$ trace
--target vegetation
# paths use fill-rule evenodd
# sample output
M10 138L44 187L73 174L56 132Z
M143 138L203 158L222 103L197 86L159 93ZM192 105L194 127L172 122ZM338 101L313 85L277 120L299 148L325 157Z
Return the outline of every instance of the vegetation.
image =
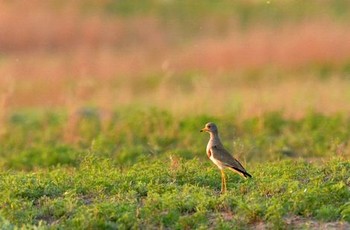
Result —
M250 0L222 1L145 0L141 1L89 0L55 1L0 1L0 229L244 229L248 228L301 229L350 228L350 146L348 142L350 138L350 57L349 0L271 1ZM206 158L205 149L209 136L198 132L209 121L215 122L219 127L224 144L254 177L246 180L231 172L227 172L228 193L220 194L220 171Z
M7 132L1 136L0 163L5 169L30 170L43 167L45 168L58 165L78 166L80 161L89 151L97 156L110 158L123 165L130 165L145 157L150 158L166 155L172 155L187 159L197 157L201 160L207 160L204 152L208 136L198 132L206 122L211 121L218 123L225 146L233 150L237 156L243 160L260 162L294 158L313 158L318 157L349 156L350 150L347 143L350 138L350 120L345 116L339 115L327 116L311 112L306 116L300 119L287 119L280 112L267 113L262 116L242 120L237 118L232 114L216 117L202 115L191 117L177 118L168 112L154 108L142 109L130 108L118 109L110 115L108 120L102 119L98 110L92 108L82 110L73 121L64 113L52 111L31 112L27 111L14 113L3 126Z
M125 170L119 169L111 164L107 159L98 159L90 155L83 160L77 168L56 167L49 170L42 169L32 173L14 172L1 172L1 182L2 224L9 228L15 225L29 227L33 225L54 228L110 228L127 229L145 226L157 228L205 228L210 227L231 229L257 225L261 221L269 227L285 228L287 218L303 217L323 221L349 220L349 201L350 195L348 189L350 164L334 159L319 165L310 164L300 160L294 161L290 160L264 164L248 165L255 178L250 180L243 180L235 175L229 175L229 192L223 196L219 194L220 184L219 173L211 165L200 163L197 159L187 160L163 158L157 161L146 159ZM301 222L299 226L307 223Z
M27 111L13 114L6 124L6 128L11 131L2 136L0 158L1 165L0 182L1 224L6 228L39 226L45 228L138 228L144 226L159 228L204 228L211 227L227 229L253 227L259 225L276 228L321 226L323 222L334 222L341 226L347 226L346 221L350 221L349 199L350 163L347 159L350 153L346 144L350 134L350 121L342 116L328 116L312 113L300 120L285 119L280 113L271 113L257 118L247 119L239 123L229 115L221 117L211 117L204 115L196 117L176 118L167 112L156 109L131 109L125 108L114 112L109 121L102 121L93 109L82 112L74 126L68 130L76 135L74 139L64 139L64 131L69 123L64 113L51 111L38 113ZM207 120L219 121L224 142L246 166L254 178L246 180L228 171L228 194L220 195L220 172L207 158L204 151L208 136L198 132Z

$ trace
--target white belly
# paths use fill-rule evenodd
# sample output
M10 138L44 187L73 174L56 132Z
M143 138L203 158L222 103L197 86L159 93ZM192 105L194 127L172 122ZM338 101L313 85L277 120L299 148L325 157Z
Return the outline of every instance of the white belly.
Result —
M221 162L216 160L216 159L213 158L213 154L212 156L211 154L210 159L221 171L223 168L223 166Z

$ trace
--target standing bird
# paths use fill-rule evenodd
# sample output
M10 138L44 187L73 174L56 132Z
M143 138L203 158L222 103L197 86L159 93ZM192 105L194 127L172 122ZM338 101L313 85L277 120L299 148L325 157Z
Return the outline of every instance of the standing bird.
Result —
M214 123L210 122L205 125L205 127L199 131L202 132L207 132L210 134L210 138L206 148L206 151L209 158L221 171L222 180L221 187L221 191L222 193L226 192L226 180L224 170L225 167L237 173L246 178L248 177L252 177L244 168L238 160L237 160L226 150L221 142L218 132L217 126Z

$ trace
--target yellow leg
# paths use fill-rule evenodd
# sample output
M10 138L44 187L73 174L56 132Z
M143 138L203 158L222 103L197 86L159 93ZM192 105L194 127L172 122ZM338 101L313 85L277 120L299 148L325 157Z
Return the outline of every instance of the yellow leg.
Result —
M221 169L221 193L223 193L224 182L223 179L223 173Z
M228 191L227 190L226 177L224 173L224 192Z
M224 170L221 170L222 183L221 184L221 193L225 193L227 189L226 186L226 179L225 175Z

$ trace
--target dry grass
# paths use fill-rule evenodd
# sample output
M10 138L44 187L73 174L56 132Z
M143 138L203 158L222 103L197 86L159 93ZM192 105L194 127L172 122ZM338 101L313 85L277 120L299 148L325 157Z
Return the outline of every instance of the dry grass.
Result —
M349 60L350 45L349 41L350 37L350 25L339 24L326 20L320 20L316 21L310 21L297 24L284 25L282 28L268 28L265 26L257 26L244 33L234 30L226 38L220 39L209 38L198 41L191 47L179 55L176 64L177 67L184 70L193 68L212 72L223 71L230 71L239 69L254 68L262 68L266 66L277 66L286 69L291 69L312 63L329 63L333 64Z
M337 22L329 19L313 19L296 23L287 23L281 27L272 27L265 25L253 26L243 31L235 26L229 27L227 35L219 37L208 33L204 36L181 38L181 34L163 27L161 22L150 16L125 18L115 17L107 17L102 14L94 14L82 15L77 9L77 3L67 3L60 5L45 4L41 1L34 1L29 4L21 1L0 3L0 50L1 54L0 67L0 85L4 86L1 93L6 109L22 107L67 107L71 114L75 114L78 109L85 105L94 105L103 108L127 105L141 105L162 107L177 114L196 113L212 113L216 114L235 111L245 117L258 115L267 111L284 110L290 116L302 116L309 108L325 113L350 112L348 105L350 100L348 80L336 71L329 79L320 82L317 71L299 71L317 65L326 65L337 68L350 60L350 35L349 24ZM10 85L7 79L12 79Z

